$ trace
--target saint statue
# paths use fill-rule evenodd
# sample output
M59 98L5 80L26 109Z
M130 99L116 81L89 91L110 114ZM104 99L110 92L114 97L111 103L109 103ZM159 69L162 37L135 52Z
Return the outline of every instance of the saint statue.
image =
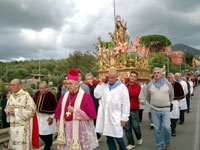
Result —
M126 22L125 24L124 20L122 20L120 16L117 16L115 20L116 20L116 28L114 33L112 34L110 31L109 34L111 37L113 45L115 46L120 43L122 43L122 44L126 42L127 40L128 42L128 32Z

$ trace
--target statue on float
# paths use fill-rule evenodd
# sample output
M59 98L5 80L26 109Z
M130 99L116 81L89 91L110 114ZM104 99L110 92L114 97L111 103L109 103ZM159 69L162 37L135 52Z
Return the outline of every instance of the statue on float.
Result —
M116 27L114 33L109 32L109 34L111 38L111 42L103 42L99 37L98 42L98 48L99 52L98 57L98 64L99 72L104 71L115 68L115 69L119 70L136 69L145 70L149 71L148 60L148 53L145 48L146 47L141 44L140 45L140 40L139 36L133 43L130 39L130 36L127 27L127 22L126 22L119 16L117 16L115 20Z

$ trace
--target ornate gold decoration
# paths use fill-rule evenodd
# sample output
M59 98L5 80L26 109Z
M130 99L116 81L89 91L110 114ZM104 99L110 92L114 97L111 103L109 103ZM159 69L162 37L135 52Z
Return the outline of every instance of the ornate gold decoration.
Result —
M100 38L99 40L98 47L99 52L98 57L98 77L100 78L105 77L105 76L110 69L117 69L121 77L127 77L130 72L130 71L134 70L138 72L139 74L139 79L149 79L150 73L150 71L148 63L148 52L143 45L140 45L139 42L140 39L138 37L133 44L130 40L130 37L128 33L127 27L127 23L118 16L116 18L116 28L114 32L114 33L109 32L110 38L111 36L111 42L102 42Z

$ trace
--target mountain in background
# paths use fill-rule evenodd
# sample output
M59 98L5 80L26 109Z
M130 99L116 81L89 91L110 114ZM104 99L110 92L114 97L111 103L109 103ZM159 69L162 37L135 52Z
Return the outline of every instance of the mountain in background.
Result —
M185 53L189 52L195 55L200 55L200 50L197 49L183 44L174 44L176 45L172 45L172 51L178 51L179 50L184 52Z

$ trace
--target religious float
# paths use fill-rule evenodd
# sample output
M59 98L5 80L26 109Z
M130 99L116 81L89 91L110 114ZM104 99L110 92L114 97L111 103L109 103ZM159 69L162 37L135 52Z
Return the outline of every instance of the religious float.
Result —
M111 41L109 42L103 42L99 37L98 42L98 68L97 77L100 79L104 78L107 74L110 69L115 69L119 72L119 76L122 78L127 78L129 73L134 70L135 71L139 73L138 79L144 81L149 79L150 77L150 71L148 63L148 53L149 53L146 49L141 43L140 45L140 40L139 36L133 43L130 39L130 36L127 29L127 23L123 20L122 20L120 16L117 16L115 20L116 24L116 27L114 33L109 32L110 38L111 36Z

